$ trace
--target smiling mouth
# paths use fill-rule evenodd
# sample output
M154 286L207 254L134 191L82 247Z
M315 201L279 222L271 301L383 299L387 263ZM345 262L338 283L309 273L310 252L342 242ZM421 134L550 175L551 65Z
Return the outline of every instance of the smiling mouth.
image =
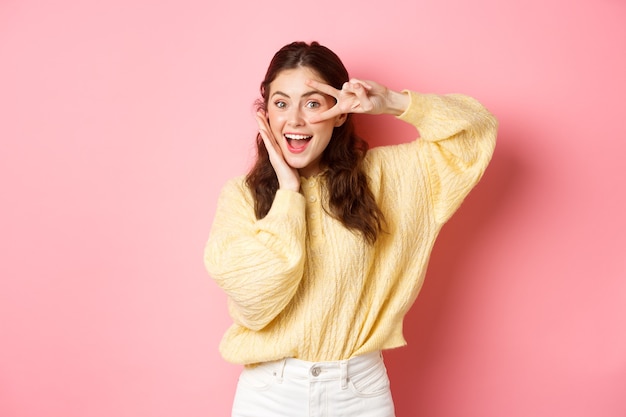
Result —
M284 136L287 141L288 148L293 152L303 151L305 149L312 137L311 135L291 134L285 134Z

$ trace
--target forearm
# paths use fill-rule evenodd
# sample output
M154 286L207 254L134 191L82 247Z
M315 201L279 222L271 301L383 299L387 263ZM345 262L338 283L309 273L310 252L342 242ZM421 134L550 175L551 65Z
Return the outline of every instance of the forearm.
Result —
M451 95L443 96L410 92L411 104L399 119L412 124L420 132L420 138L415 142L418 159L421 163L421 170L427 173L427 179L437 221L444 222L452 215L463 199L480 179L490 160L494 150L497 133L497 120L486 108L473 98L461 95Z
M403 114L410 105L410 99L409 95L407 91L400 92L392 90L388 90L386 100L386 108L384 111L385 114L390 114L396 116Z
M456 139L467 138L470 142L456 141L471 146L472 142L485 140L490 141L494 140L497 127L497 122L494 116L480 103L472 97L458 94L442 95L416 93L416 92L405 91L410 102L405 111L397 117L402 120L415 126L423 140L432 141L440 141L454 138Z
M231 304L231 313L239 324L257 330L265 326L288 304L296 290L302 277L304 262L304 246L305 228L303 195L297 193L278 191L271 210L265 218L257 220L251 207L244 203L247 199L240 187L231 185L225 188L220 199L214 221L204 254L205 265L209 274L229 297Z

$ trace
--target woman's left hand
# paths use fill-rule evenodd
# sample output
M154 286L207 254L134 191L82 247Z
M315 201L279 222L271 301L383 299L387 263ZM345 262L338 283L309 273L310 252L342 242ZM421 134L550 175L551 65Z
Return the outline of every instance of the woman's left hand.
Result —
M342 114L351 113L380 114L386 113L399 115L408 105L408 95L393 91L378 83L371 81L365 81L357 79L352 79L348 82L344 83L340 91L329 85L313 80L308 80L307 84L311 87L323 93L331 96L335 98L336 104L330 109L311 118L310 121L314 123L329 119Z

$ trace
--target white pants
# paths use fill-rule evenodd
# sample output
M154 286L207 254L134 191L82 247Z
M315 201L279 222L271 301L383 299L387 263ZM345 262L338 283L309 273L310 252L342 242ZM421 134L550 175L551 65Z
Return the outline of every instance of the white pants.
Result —
M262 364L258 366L244 369L240 375L232 411L232 417L395 417L394 408L386 369L380 352L374 352L343 361L325 362L309 362L290 358Z

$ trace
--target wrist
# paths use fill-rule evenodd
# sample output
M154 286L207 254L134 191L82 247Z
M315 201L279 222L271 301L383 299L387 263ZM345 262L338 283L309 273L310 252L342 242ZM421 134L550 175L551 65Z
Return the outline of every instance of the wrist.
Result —
M279 189L292 191L297 192L301 191L300 190L300 183L299 179L294 179L296 180L288 181L279 181Z
M410 98L408 92L404 91L402 92L398 92L393 90L389 90L387 104L387 113L398 116L405 112L408 107L410 103Z

